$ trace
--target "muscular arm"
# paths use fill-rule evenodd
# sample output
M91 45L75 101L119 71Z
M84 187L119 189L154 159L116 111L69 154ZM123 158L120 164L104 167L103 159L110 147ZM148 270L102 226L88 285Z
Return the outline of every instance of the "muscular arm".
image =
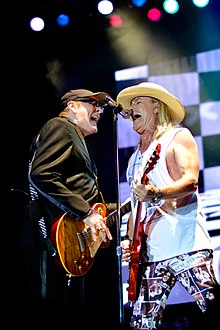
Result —
M175 137L173 141L168 148L166 156L167 166L169 172L171 177L174 181L172 185L164 188L163 194L168 198L177 197L182 197L193 192L197 189L199 172L199 157L197 145L191 133L187 130L181 130Z
M169 173L171 177L174 181L171 185L167 186L159 187L162 194L162 199L182 198L196 191L198 185L199 167L199 158L198 149L195 141L192 135L189 130L183 129L176 134L173 140L170 144L167 149L166 157L167 167ZM146 198L154 198L160 190L156 187L150 182L146 185L138 185L135 189L135 193L139 195L139 200L142 201L146 200Z

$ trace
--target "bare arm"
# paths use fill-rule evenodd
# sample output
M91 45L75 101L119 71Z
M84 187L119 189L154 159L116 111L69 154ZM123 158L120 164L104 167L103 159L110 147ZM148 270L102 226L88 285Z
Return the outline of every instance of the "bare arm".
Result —
M174 181L171 185L162 187L156 187L149 182L147 185L137 185L135 188L135 193L138 197L141 202L145 200L150 198L154 198L160 190L163 199L178 198L184 197L192 193L197 189L199 172L199 158L198 149L195 141L191 133L187 130L183 130L177 133L172 142L168 148L166 156L167 166L169 173L171 177Z

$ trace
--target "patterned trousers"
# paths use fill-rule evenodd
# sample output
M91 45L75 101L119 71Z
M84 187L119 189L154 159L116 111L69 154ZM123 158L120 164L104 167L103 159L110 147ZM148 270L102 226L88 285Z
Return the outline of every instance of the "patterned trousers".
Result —
M142 267L142 276L138 298L133 307L133 313L130 324L131 328L146 329L157 329L160 325L164 310L166 306L166 302L172 289L178 280L181 284L195 300L202 312L207 311L207 301L215 300L214 292L215 292L214 288L218 283L213 270L213 255L211 250L203 250L185 254L159 262L147 263Z

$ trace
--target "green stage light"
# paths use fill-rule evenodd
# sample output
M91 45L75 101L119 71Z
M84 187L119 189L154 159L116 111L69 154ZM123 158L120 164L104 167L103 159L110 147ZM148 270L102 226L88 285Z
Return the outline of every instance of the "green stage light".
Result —
M175 0L165 0L163 4L163 7L166 12L170 14L176 14L174 13L178 12L179 8L179 5L177 1Z

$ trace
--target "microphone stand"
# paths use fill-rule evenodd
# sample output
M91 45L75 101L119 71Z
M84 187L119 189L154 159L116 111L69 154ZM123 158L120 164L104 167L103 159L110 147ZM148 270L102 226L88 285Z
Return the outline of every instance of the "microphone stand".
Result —
M116 178L117 182L116 186L117 186L116 196L117 204L116 202L117 208L117 219L116 223L117 237L117 244L116 251L117 259L118 273L119 303L119 314L120 324L122 328L124 324L124 316L123 295L123 291L122 286L123 288L122 273L122 258L121 237L121 217L122 219L120 204L121 206L120 197L119 172L119 167L118 146L118 127L117 123L118 119L118 112L120 115L120 105L116 105L113 109L113 119L114 123L113 127L114 135L114 144L115 158Z

